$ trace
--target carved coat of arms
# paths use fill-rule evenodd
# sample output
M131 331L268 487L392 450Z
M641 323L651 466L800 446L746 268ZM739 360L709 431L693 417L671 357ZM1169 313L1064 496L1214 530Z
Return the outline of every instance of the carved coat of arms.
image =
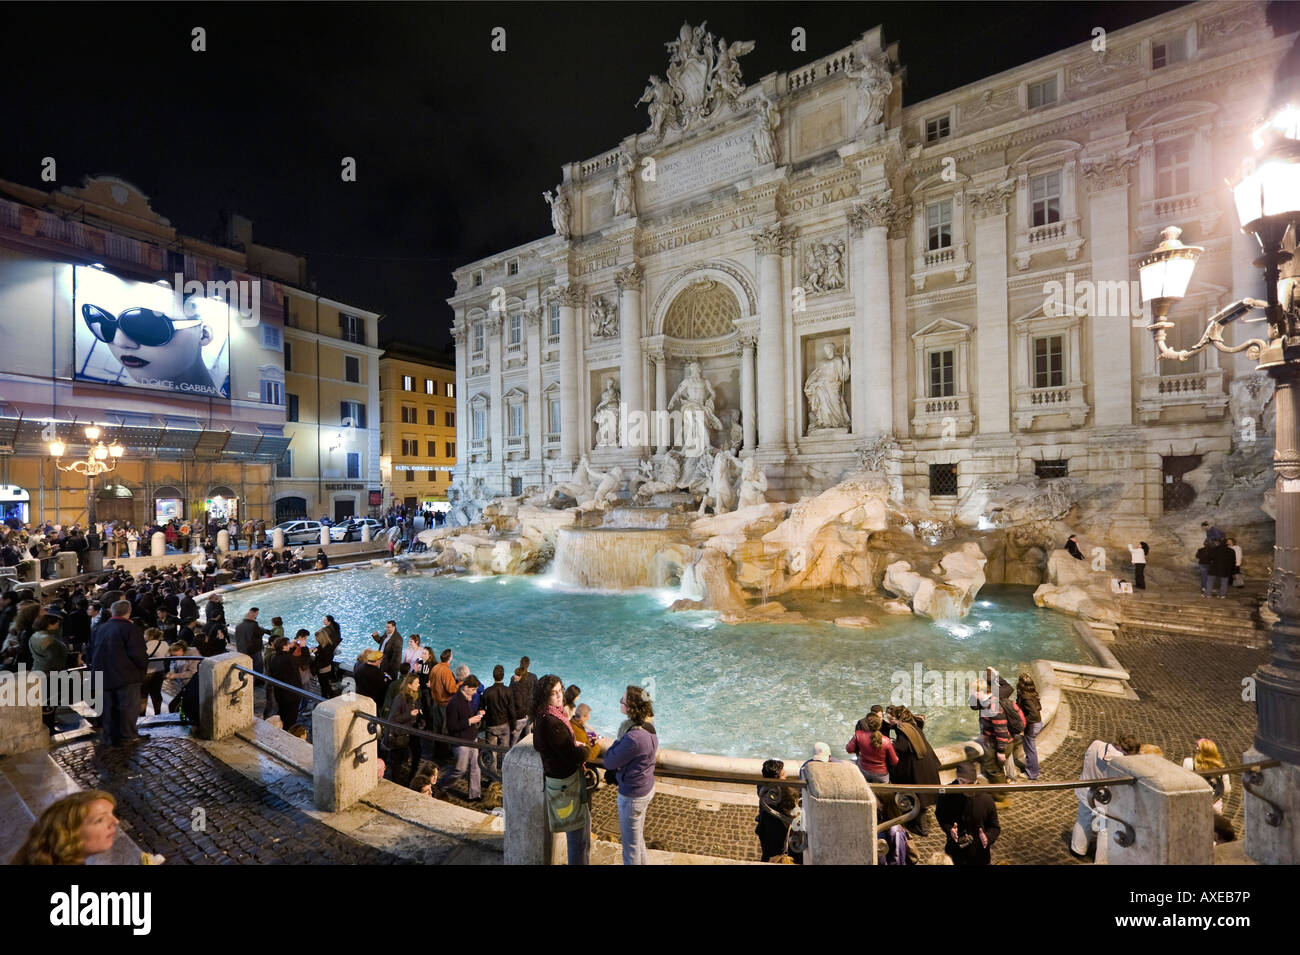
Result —
M736 100L745 90L738 58L754 50L754 41L740 41L728 44L724 37L716 42L704 23L696 27L683 22L676 40L665 44L670 56L665 81L653 75L638 104L649 103L651 139L656 143L662 140L666 127L674 127L684 131L697 122L710 118L724 105L735 106Z

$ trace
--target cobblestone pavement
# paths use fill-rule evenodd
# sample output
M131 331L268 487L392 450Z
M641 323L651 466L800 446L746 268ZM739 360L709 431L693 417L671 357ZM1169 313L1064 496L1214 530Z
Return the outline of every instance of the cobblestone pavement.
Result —
M107 789L117 797L117 815L129 826L132 838L146 851L166 855L168 863L225 864L400 864L407 860L357 842L319 822L206 753L196 742L183 738L158 736L126 750L99 747L90 743L79 743L52 751L51 755L82 787ZM195 821L202 819L204 830L196 831Z

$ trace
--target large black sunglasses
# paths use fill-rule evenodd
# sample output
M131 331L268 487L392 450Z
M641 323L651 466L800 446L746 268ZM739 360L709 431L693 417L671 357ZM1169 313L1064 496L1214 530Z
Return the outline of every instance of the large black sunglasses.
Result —
M143 346L161 346L171 341L177 329L194 327L203 323L201 319L183 319L175 320L163 313L142 307L134 307L125 310L116 317L109 312L94 305L84 304L82 308L83 319L96 338L105 343L112 343L119 329L132 340Z

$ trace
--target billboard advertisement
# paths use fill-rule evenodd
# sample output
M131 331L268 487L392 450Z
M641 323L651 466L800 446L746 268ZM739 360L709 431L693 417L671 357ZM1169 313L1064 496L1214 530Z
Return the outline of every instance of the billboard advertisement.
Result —
M198 294L183 296L167 282L150 283L120 278L99 268L78 266L74 271L75 379L210 398L230 398L230 306L225 299Z

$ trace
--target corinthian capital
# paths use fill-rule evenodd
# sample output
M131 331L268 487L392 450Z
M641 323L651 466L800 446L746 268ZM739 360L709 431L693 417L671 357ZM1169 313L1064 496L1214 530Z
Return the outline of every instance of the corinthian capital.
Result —
M913 207L911 203L904 201L894 203L895 208L889 223L889 239L906 238L913 216Z
M1089 193L1096 192L1128 185L1129 179L1129 171L1137 163L1141 150L1140 146L1099 157L1085 158L1080 162L1080 168L1086 179Z
M617 272L614 277L614 282L619 291L636 291L641 289L644 277L641 269L638 265L633 264Z
M468 328L463 325L454 324L451 330L452 336L455 343L458 347L465 345L468 334Z
M503 318L502 314L493 309L488 311L486 316L483 321L486 332L490 334L497 332L500 328L502 324Z
M778 255L786 256L792 254L793 244L797 229L776 223L755 231L751 236L756 243L760 255Z
M524 308L523 315L528 327L533 328L539 327L543 311L539 308Z
M1015 185L1014 180L1009 179L983 190L967 191L967 199L971 204L975 219L1007 214L1007 199L1014 193Z
M586 299L586 291L583 285L575 283L568 286L557 287L553 295L553 300L563 307L577 308L582 306Z
M880 193L859 201L855 201L847 216L854 233L859 235L868 228L888 226L899 206L885 193Z

